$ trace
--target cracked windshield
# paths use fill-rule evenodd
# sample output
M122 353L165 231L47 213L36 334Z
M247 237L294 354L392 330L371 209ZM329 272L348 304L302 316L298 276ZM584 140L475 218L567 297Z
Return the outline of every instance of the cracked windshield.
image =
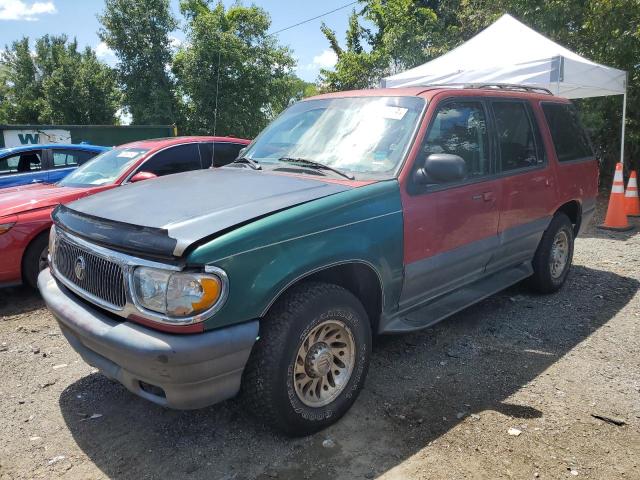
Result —
M300 102L289 108L260 135L254 144L246 152L245 157L263 164L276 163L282 160L313 161L358 176L376 176L391 177L403 159L415 131L417 122L425 104L424 99L413 97L361 97L357 98L330 98Z

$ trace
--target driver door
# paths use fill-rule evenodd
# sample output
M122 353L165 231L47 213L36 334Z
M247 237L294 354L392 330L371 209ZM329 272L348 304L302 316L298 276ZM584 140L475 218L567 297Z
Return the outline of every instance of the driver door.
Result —
M427 156L436 153L446 153L460 156L465 161L467 173L465 179L453 183L421 185L412 179L408 186L409 194L403 197L405 249L405 281L400 301L400 309L410 308L476 280L484 274L485 268L498 246L497 232L499 216L498 201L500 194L501 183L495 176L495 163L493 159L492 137L489 132L489 116L484 100L462 97L444 100L433 114L413 171L422 166Z

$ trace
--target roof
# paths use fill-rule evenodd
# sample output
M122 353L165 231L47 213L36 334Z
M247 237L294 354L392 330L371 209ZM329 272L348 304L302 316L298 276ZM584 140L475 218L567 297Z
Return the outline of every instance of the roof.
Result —
M306 98L305 101L318 99L381 96L388 96L392 97L405 96L418 96L430 99L440 93L449 92L472 91L481 95L501 96L513 98L526 98L543 99L547 101L555 101L566 103L567 101L559 97L555 97L549 93L544 93L540 91L527 91L525 86L511 85L485 85L463 84L451 84L445 85L419 86L395 88L382 88L345 91L328 93Z
M128 147L129 148L135 147L136 148L155 149L164 148L169 146L187 143L212 142L225 142L238 143L248 145L250 140L232 137L218 136L179 136L177 137L171 137L151 139L137 141L119 145L118 148Z
M80 150L98 152L102 152L110 149L112 147L101 146L83 143L79 144L31 144L14 147L0 148L0 154L13 153L18 153L38 149L55 149L76 150Z

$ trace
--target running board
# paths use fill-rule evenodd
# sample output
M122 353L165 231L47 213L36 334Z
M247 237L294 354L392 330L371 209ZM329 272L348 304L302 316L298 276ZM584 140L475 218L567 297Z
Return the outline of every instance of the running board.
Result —
M517 266L502 270L457 289L449 293L440 296L406 313L401 314L394 318L382 328L380 333L400 333L427 328L475 303L500 291L532 275L533 270L529 261Z

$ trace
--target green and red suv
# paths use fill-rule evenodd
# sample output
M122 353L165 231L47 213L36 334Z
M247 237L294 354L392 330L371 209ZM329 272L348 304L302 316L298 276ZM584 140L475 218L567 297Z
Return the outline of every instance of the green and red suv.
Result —
M282 430L295 435L311 433L336 421L351 407L364 383L371 355L372 335L403 332L424 328L504 288L527 278L536 290L549 293L560 289L571 266L574 237L594 213L598 170L590 145L569 101L523 87L466 87L365 90L317 96L292 105L256 138L233 164L214 170L183 173L126 186L56 208L50 243L50 269L40 273L39 289L69 342L88 362L141 397L168 407L187 409L204 407L242 392L253 412Z

